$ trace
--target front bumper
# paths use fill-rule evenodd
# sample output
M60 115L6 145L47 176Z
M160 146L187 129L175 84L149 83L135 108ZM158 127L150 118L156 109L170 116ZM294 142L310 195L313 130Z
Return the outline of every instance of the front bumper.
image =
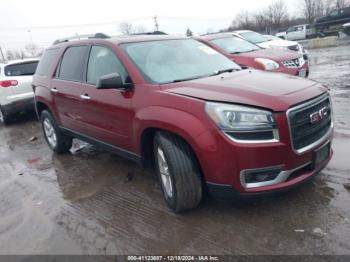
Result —
M309 61L305 60L305 64L301 67L289 68L285 67L281 62L279 69L276 71L279 72L296 76L299 76L307 78L309 75L309 67L308 62Z
M307 164L293 170L282 171L289 175L285 182L280 183L276 186L272 187L261 187L259 191L245 192L240 192L232 188L232 186L223 184L219 184L208 182L206 184L210 194L216 199L221 200L247 199L251 199L255 198L273 196L292 190L301 186L308 182L314 177L321 172L321 171L328 163L332 157L333 151L332 150L328 159L324 161L321 165L315 168L310 168L306 169L308 162ZM297 174L296 178L291 177L296 170L300 170L301 172Z
M217 129L213 129L200 135L195 141L195 150L208 186L213 195L218 198L222 198L222 195L230 195L232 196L266 194L287 190L309 179L324 168L330 160L332 156L331 146L333 134L333 129L323 137L318 144L306 151L299 154L294 152L290 135L288 120L285 113L282 112L275 115L277 125L279 128L279 142L246 144L233 141ZM248 187L242 183L242 171L261 169L267 169L272 167L279 167L281 172L278 180L271 183L262 184L255 187ZM323 162L313 166L316 151L329 143L329 154Z

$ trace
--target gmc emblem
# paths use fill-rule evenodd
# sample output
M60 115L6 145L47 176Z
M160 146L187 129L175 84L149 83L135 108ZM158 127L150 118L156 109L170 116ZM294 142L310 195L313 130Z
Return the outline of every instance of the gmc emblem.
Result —
M318 111L311 114L310 114L309 118L310 116L310 122L311 124L315 124L319 122L325 118L326 118L328 114L327 107L324 107L322 108Z

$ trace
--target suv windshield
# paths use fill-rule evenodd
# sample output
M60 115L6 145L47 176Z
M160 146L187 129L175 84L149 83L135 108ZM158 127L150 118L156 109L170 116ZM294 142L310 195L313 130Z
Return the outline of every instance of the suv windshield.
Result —
M244 32L239 34L245 39L255 44L261 43L264 42L269 41L271 40L267 37L265 37L265 36L255 32Z
M167 40L143 42L122 44L125 51L135 64L148 82L161 84L166 83L176 82L205 77L223 72L242 69L238 65L233 62L213 49L195 40L189 39L181 39L177 40Z
M214 39L210 41L212 42L222 49L228 53L235 54L249 52L255 51L260 49L259 47L247 41L237 37L226 37L228 38L224 38Z

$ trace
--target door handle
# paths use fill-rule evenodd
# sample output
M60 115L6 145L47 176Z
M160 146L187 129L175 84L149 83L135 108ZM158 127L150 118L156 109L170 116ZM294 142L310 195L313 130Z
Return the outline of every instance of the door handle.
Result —
M82 95L79 97L83 100L90 100L91 99L90 96L89 96L86 94Z
M58 93L58 91L56 87L52 87L54 88L51 88L51 92L54 93Z

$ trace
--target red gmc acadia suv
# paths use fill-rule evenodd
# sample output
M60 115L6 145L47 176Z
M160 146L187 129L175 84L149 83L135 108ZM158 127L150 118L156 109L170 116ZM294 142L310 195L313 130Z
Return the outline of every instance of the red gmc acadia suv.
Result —
M107 39L90 39L60 43L46 49L33 80L37 112L40 117L46 141L52 150L58 153L68 152L74 136L155 169L159 177L167 205L176 212L192 209L200 203L205 187L216 198L227 199L237 196L248 196L270 193L287 189L306 181L325 167L332 155L331 144L333 129L331 102L327 88L316 82L293 76L248 69L243 70L235 63L213 49L195 40L170 36L130 36Z

